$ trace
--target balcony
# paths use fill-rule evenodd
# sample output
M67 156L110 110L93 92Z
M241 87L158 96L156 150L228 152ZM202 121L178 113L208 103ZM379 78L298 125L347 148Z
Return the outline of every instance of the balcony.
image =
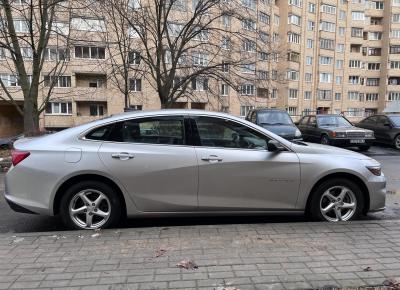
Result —
M389 77L388 80L388 85L393 85L395 86L400 85L400 77Z

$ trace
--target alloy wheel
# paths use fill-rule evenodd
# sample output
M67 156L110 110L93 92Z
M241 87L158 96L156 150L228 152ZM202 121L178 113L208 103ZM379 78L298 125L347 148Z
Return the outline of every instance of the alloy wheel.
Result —
M325 191L321 197L320 202L320 210L324 218L328 221L334 222L341 221L346 221L351 219L355 213L357 208L357 200L354 193L347 187L343 186L334 186Z
M399 149L400 151L400 135L398 135L397 137L396 135L395 141L395 145L396 149Z
M321 144L325 145L329 145L329 141L328 137L324 135L321 139Z
M107 222L111 214L111 204L109 200L105 194L97 190L92 189L88 189L79 192L74 195L70 202L69 207L69 212L71 220L79 227L83 229L94 229L99 228Z

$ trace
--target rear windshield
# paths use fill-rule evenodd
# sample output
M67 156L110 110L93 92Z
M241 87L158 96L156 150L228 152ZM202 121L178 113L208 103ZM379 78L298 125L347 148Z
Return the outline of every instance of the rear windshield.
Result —
M292 125L293 123L292 119L290 117L286 112L274 111L262 111L258 113L259 122L260 125Z

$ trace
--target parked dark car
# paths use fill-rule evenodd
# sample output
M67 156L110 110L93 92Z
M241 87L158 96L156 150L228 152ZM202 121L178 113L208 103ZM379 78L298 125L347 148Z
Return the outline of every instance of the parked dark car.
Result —
M340 115L310 115L308 116L304 116L300 121L298 126L302 133L304 141L317 142L322 144L343 147L357 147L361 150L368 150L375 139L373 131L356 127L344 117Z
M302 140L302 136L300 131L293 122L290 116L286 111L277 109L255 109L250 111L246 117L246 121L247 120L260 126L288 140L295 141Z
M19 139L24 137L23 133L18 135L4 138L0 138L0 149L11 149L14 142Z
M383 143L394 145L396 149L400 150L400 114L396 115L376 115L368 117L363 120L357 124L358 127L373 130L376 140L377 141Z

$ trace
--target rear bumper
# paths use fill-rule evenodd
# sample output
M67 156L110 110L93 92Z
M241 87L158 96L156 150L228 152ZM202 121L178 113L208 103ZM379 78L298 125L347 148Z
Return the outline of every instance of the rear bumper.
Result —
M30 214L38 214L12 201L6 196L5 199L8 204L10 208L16 212Z

